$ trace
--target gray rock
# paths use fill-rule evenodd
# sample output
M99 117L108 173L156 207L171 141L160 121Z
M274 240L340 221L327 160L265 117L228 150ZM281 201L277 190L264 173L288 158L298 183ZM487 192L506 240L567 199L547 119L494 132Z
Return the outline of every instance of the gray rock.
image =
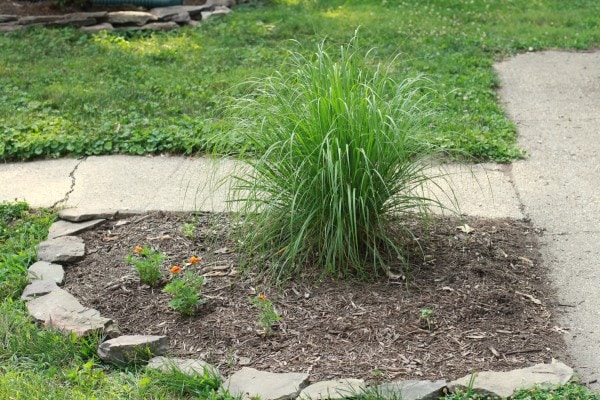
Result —
M187 23L191 21L191 16L187 13L180 13L176 15L168 18L166 21L170 21L175 22L180 25L189 24Z
M62 266L58 264L55 264L43 261L38 261L30 266L28 269L28 275L29 279L33 281L38 280L50 280L61 286L64 281L64 270Z
M236 0L207 0L206 4L208 5L215 6L220 6L231 7L236 5Z
M108 331L113 322L111 319L102 317L97 310L85 307L78 302L76 298L64 290L58 288L43 296L35 298L27 303L27 308L31 316L45 325L45 326L69 332L73 332L79 336L83 336L94 333Z
M176 23L171 21L172 22L159 22L149 23L145 25L141 26L123 26L115 28L116 31L124 32L129 31L169 31L177 28L180 26ZM116 225L119 226L130 222L121 221Z
M110 31L114 30L113 26L109 23L103 23L97 25L82 27L79 29L83 32L88 33L97 33L103 31Z
M61 210L58 215L61 219L73 222L81 222L88 221L96 219L111 219L115 218L117 214L117 210L103 209L70 208ZM106 26L108 29L112 29L112 25L106 23L97 25L83 28L82 30L90 30L102 26L102 27Z
M26 301L34 299L48 294L55 290L59 289L56 283L52 280L36 280L27 286L26 286L21 296L21 300Z
M80 12L68 14L65 15L65 17L85 17L94 18L100 22L105 19L107 18L108 12L106 11L96 11L92 12Z
M103 224L107 220L103 219L98 219L82 222L73 222L60 220L53 223L50 228L48 235L48 239L53 239L64 236L72 236L94 228Z
M18 23L21 25L36 25L45 24L63 19L63 15L44 15L42 16L28 16L19 18Z
M19 18L15 15L0 15L0 23L4 23L8 22L17 21L18 19Z
M193 359L171 358L161 356L157 356L149 360L147 367L165 372L176 370L187 375L203 375L205 372L213 376L219 377L222 381L223 378L217 368L210 364L200 359Z
M172 17L177 15L183 12L189 15L190 14L180 8L183 6L174 6L170 7L161 7L150 9L149 12L153 15L160 21L165 21Z
M213 11L205 11L201 12L202 20L205 20L212 17L222 17L230 13L231 9L221 6L216 6Z
M488 371L476 373L472 388L476 391L487 395L503 397L510 397L516 390L536 386L548 387L565 384L573 377L573 370L565 364L553 360L552 364L537 364L531 367L505 372L498 372ZM459 388L463 390L467 388L471 379L471 374L448 383L448 390L453 391Z
M335 400L353 396L362 393L366 387L364 381L361 379L336 379L338 380L323 381L315 383L302 390L298 398L300 400L318 400L322 399Z
M44 24L44 26L49 27L53 27L57 28L64 27L78 27L94 25L97 23L97 19L93 17L84 15L86 13L79 13L77 14L72 14L66 15L61 19L56 21L52 21Z
M139 215L144 213L144 211L127 209L120 209L122 210L118 210L116 217L118 219L123 219Z
M41 261L46 261L50 263L59 263L64 264L73 263L82 260L85 255L85 245L82 238L70 236L65 236L54 239L51 239L40 243L38 246L37 258Z
M176 22L181 24L186 23L191 20L189 12L188 13L189 6L175 6L171 7L164 7L151 9L149 12L157 17L159 21L171 21ZM199 6L203 9L207 9L203 6Z
M232 12L233 11L229 8L224 6L216 6L213 10L212 12L213 16L217 16L226 15Z
M147 362L151 358L156 355L162 355L166 353L168 349L168 340L166 336L127 335L108 340L99 345L98 352L99 357L106 362L112 363L116 365L123 366L133 363Z
M0 23L0 32L3 33L13 32L22 29L26 27L17 23L19 22L9 22L7 23Z
M273 373L262 371L247 367L245 367L240 370L229 377L223 386L232 396L239 396L243 399L248 399L258 397L262 400L272 400L295 399L302 388L306 386L308 381L309 375L304 373Z
M137 11L117 11L113 12L109 12L107 16L107 21L113 25L120 25L118 26L127 25L133 25L140 26L144 25L150 21L156 21L157 17L147 12Z
M201 13L204 11L208 11L213 9L214 5L207 3L203 5L189 6L177 6L157 8L150 10L150 13L156 15L159 19L164 18L170 15L175 15L181 13L187 13L190 17L192 19L196 20L201 18Z
M139 28L141 29L140 30L163 31L169 31L171 30L176 29L180 26L175 22L171 21L167 22L161 22L149 23Z
M385 398L398 398L404 400L436 400L443 395L443 390L446 386L446 380L430 381L426 381L408 380L406 381L393 382L382 384L377 387L377 393Z
M191 20L188 22L188 26L192 27L196 27L201 24L201 22L197 20Z

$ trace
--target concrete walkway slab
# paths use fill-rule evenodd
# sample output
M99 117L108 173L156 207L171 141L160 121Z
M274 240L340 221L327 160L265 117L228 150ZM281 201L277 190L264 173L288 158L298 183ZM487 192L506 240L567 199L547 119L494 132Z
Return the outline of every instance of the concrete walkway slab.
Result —
M80 160L72 159L61 159L59 160L47 160L22 163L0 164L0 201L14 201L15 199L27 201L32 207L48 207L62 200L71 187L72 181L70 174L78 164Z
M600 376L599 369L600 357L599 353L600 345L599 339L600 333L600 310L598 302L598 291L600 260L599 232L591 233L571 233L563 235L546 235L547 248L545 255L546 263L552 265L552 277L559 290L560 327L568 330L566 337L569 348L575 362L574 367L584 382L592 381ZM593 386L595 390L600 390L600 386L597 381Z
M520 144L530 155L528 160L515 163L512 167L512 173L517 191L524 205L524 212L530 216L536 226L546 228L544 259L549 268L562 303L566 304L560 323L570 331L566 336L569 351L573 358L575 368L585 381L600 380L600 249L600 112L600 52L588 53L576 53L549 51L520 55L497 65L502 84L500 95L511 118L517 123Z
M70 160L13 164L7 164L4 171L0 168L0 180L6 184L6 197L0 189L0 200L12 200L16 197L29 200L33 206L48 207L55 204L67 207L82 207L88 209L127 209L143 211L157 210L170 211L225 211L229 208L226 202L231 181L228 177L243 168L240 163L232 160L157 156L152 157L113 155L89 157L83 160ZM493 164L465 165L451 164L431 169L428 175L438 177L425 189L425 195L435 197L449 209L457 210L466 215L495 218L504 217L522 218L518 200L510 178L506 173L506 167ZM438 213L451 214L448 210L433 209ZM9 173L14 169L21 173Z
M232 172L236 164L230 161L205 158L192 159L180 157L142 157L118 155L116 156L91 157L81 164L75 175L75 188L65 205L71 207L119 209L179 211L225 211L228 188L227 184L223 184L223 178Z
M508 165L501 165L488 163L472 165L450 164L432 172L431 176L441 176L435 180L433 184L429 184L425 194L436 198L446 206L465 215L489 218L503 218L507 217L520 219L524 217L520 209L521 205L513 185L512 179L508 172ZM432 211L447 214L447 210L435 210Z

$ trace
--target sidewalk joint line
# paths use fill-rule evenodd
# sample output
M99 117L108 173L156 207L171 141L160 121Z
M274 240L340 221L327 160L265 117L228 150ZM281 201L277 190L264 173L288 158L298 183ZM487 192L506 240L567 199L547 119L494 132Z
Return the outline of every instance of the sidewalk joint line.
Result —
M515 182L515 179L512 170L513 164L508 164L501 167L501 171L509 178L509 182L516 196L517 201L519 209L524 218L525 221L528 222L532 220L530 215L526 211L526 207L523 201L519 191Z
M582 231L562 232L549 232L545 231L543 235L550 236L571 236L579 234L596 234L600 233L600 230L582 230Z

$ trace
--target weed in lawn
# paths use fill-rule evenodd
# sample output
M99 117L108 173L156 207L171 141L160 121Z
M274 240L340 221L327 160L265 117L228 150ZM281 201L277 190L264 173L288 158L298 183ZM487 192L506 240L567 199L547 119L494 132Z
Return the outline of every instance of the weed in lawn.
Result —
M321 43L315 55L308 58L297 52L289 54L289 74L279 74L256 83L258 95L244 98L238 105L245 117L239 124L262 156L257 159L247 159L251 176L238 175L233 187L232 202L240 204L244 220L241 251L251 259L259 254L268 261L270 275L278 280L283 280L300 271L310 262L323 267L322 274L340 277L352 275L368 278L387 268L381 254L391 253L402 259L402 252L386 230L389 217L413 212L426 214L427 206L439 203L422 195L422 185L430 180L425 173L431 149L424 137L428 124L426 79L408 79L398 82L392 77L390 70L373 63L369 55L363 56L356 37L350 43L341 47L339 55L331 56Z
M195 240L195 224L193 223L184 223L183 226L183 234L189 239L193 241Z
M79 364L72 368L65 371L65 377L70 384L77 385L88 390L93 390L102 385L107 378L103 370L97 366L94 360L89 360L81 365Z
M514 393L511 397L514 400L600 400L600 394L598 393L590 392L586 387L573 383L563 385L553 388L539 388L541 387L520 390Z
M583 386L573 383L563 385L552 388L533 388L518 390L510 397L513 400L600 400L600 394L591 392ZM498 398L494 398L470 390L460 391L447 395L442 399L449 400L501 400Z
M27 283L27 269L36 259L36 245L47 237L48 228L54 220L54 214L42 209L37 212L30 212L29 207L26 203L9 203L1 202L0 207L0 300L8 299L14 299L18 297Z
M190 375L183 373L176 369L162 372L147 371L146 374L151 387L162 387L168 389L170 393L176 394L178 396L193 396L192 398L212 400L235 400L225 390L220 391L221 382L219 377L209 370L205 370L203 374L198 374Z
M153 286L157 284L161 278L161 266L165 259L165 255L157 250L153 249L146 245L142 246L136 246L132 254L129 254L126 258L127 263L134 266L139 276L141 282Z

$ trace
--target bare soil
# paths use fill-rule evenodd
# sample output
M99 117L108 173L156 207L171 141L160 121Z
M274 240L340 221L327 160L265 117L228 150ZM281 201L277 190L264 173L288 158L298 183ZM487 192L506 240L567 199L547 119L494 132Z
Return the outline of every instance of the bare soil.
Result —
M294 280L280 288L273 287L253 273L241 271L228 233L231 225L226 214L177 215L159 212L106 223L96 230L84 233L87 254L85 260L67 268L65 287L83 303L116 320L123 334L156 334L169 336L172 356L199 357L214 364L225 374L245 366L275 372L309 371L312 381L341 377L363 378L369 381L384 379L454 379L477 370L509 370L564 357L564 342L553 321L554 294L541 261L538 244L539 232L526 222L508 219L437 218L426 233L418 221L406 222L418 233L412 247L423 246L424 253L410 256L410 273L399 278L379 277L370 283L327 279L313 284L308 278ZM169 296L161 291L168 278L170 265L183 265L192 256L200 256L199 271L208 278L202 293L207 300L194 317L183 317L169 308ZM136 245L149 245L165 253L168 259L163 266L164 280L156 287L140 284L134 269L124 261ZM264 293L274 304L282 319L269 337L258 326L258 310L248 300L258 293ZM194 238L183 235L183 223L195 223ZM420 315L424 309L433 310L430 326ZM456 228L466 223L474 230L467 234Z

